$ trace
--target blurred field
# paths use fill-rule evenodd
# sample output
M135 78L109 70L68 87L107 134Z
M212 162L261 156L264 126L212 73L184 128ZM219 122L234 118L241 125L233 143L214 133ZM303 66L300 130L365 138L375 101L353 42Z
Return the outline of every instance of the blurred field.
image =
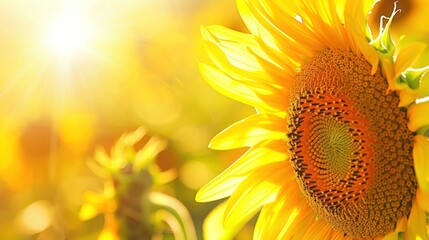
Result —
M102 228L104 219L100 216L88 221L79 220L78 215L85 191L102 192L104 182L90 170L87 163L93 157L97 146L109 150L123 133L145 126L151 135L159 136L168 142L168 148L161 152L157 161L162 170L175 169L177 178L164 186L163 191L181 201L190 211L200 240L203 217L218 203L195 203L194 198L196 190L229 165L243 150L220 152L210 151L206 146L214 135L230 124L252 113L253 109L228 99L214 91L200 76L197 63L209 61L203 49L199 29L200 25L220 24L237 30L246 31L235 7L235 1L225 0L94 0L90 1L44 0L2 0L0 6L0 239L95 239ZM407 29L413 38L429 42L429 31L424 22L424 9L429 9L425 2L400 0L399 5L404 4L403 16L394 27L395 33ZM249 231L245 230L240 234L244 240L249 237Z
M103 222L102 216L83 222L78 219L78 212L83 200L83 192L90 190L97 192L102 190L102 180L89 170L87 162L94 157L95 147L103 147L108 151L123 133L132 131L141 126L145 126L150 134L160 136L168 142L168 148L159 155L158 163L163 170L175 169L179 176L165 187L166 192L182 201L191 212L198 234L201 234L202 219L214 205L195 203L194 196L197 189L227 166L235 155L218 157L221 153L210 151L207 147L210 138L230 123L249 114L253 110L220 95L213 90L201 79L198 69L198 62L207 60L202 45L199 30L201 24L221 24L237 29L243 28L233 1L161 0L119 1L63 1L7 0L0 3L0 157L0 239L95 239L101 229Z

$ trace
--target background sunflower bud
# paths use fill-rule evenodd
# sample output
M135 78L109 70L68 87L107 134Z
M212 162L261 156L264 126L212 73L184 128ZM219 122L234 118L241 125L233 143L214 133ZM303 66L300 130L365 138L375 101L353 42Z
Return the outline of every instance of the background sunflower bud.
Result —
M155 162L158 153L165 149L166 142L155 137L145 137L146 132L142 127L133 132L122 136L111 150L110 156L103 150L96 150L95 161L91 161L89 165L105 182L103 192L99 194L88 191L85 196L85 201L80 210L79 216L80 220L88 220L99 214L103 214L105 219L104 227L97 239L151 239L165 235L172 235L177 239L196 239L196 235L192 221L187 210L179 201L172 197L156 190L160 186L175 178L175 172L171 171L161 172ZM146 142L140 149L136 150L136 145Z

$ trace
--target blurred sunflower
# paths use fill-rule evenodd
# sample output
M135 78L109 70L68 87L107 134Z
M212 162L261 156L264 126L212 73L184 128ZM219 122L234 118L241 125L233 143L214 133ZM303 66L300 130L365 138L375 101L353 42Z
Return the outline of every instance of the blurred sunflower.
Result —
M208 52L215 66L200 64L202 75L218 91L236 100L255 107L257 113L230 126L211 140L210 147L219 150L250 147L235 163L201 189L196 196L197 201L210 201L230 196L226 204L216 209L222 214L209 214L223 219L223 236L215 237L219 239L230 237L261 209L254 232L254 239L347 239L364 238L387 239L428 239L426 216L429 209L429 123L427 90L421 83L428 68L416 66L416 60L425 48L425 43L412 42L405 46L393 42L389 30L393 17L400 11L395 8L390 17L382 17L378 36L373 36L368 25L368 16L376 1L324 1L306 0L302 1L238 0L236 5L251 34L238 32L219 26L202 27L202 32ZM220 231L210 229L209 236Z
M86 192L84 196L85 200L79 212L79 219L84 220L89 220L100 214L104 215L105 222L102 230L98 236L97 240L136 239L160 239L170 231L176 239L192 240L197 238L192 220L185 206L175 198L156 190L156 186L160 186L172 180L176 173L172 170L161 172L155 161L158 154L166 148L166 142L158 137L151 137L138 151L134 147L143 141L147 131L143 128L139 128L133 132L125 134L120 138L112 149L110 157L102 148L95 153L95 161L88 162L89 166L104 180L104 188L102 193Z

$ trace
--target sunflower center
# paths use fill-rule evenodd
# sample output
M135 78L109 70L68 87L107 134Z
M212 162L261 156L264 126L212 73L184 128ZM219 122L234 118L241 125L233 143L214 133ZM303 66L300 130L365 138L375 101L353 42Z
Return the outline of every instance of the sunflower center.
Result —
M310 120L311 128L314 130L310 136L309 140L311 144L309 145L311 157L321 166L326 167L326 174L331 176L327 176L331 180L338 178L343 178L347 175L352 159L353 152L358 151L356 144L353 143L349 134L349 125L335 120L335 118L328 116L312 116ZM316 161L319 159L324 159L327 161Z
M375 75L370 75L371 65L361 56L357 56L350 52L328 49L317 54L308 61L297 75L293 85L290 102L288 132L287 134L292 167L296 174L299 185L309 205L334 228L351 237L360 238L382 236L394 230L398 219L409 214L412 206L412 197L415 193L417 185L413 168L412 147L413 135L407 128L406 112L398 108L399 98L395 93L386 94L387 82L378 71Z

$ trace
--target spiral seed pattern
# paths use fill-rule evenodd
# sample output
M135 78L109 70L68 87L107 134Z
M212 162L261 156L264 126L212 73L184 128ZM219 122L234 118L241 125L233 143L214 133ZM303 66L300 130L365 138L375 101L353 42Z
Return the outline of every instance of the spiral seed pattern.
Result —
M289 120L287 134L292 167L296 175L300 187L309 205L334 228L348 236L359 238L382 236L394 230L398 219L409 214L412 206L412 197L415 193L417 186L412 157L413 135L407 128L406 110L398 108L399 98L395 93L387 93L387 82L380 72L370 75L371 66L363 56L357 56L350 52L328 49L311 57L296 76L290 97Z

